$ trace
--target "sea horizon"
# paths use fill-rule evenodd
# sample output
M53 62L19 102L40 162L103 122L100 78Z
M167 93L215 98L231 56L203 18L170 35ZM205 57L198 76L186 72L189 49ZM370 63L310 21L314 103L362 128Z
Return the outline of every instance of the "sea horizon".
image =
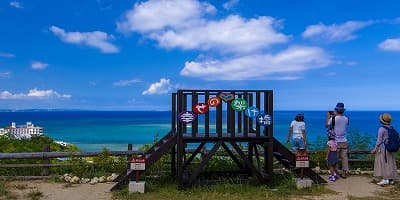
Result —
M10 126L11 122L15 122L19 125L24 124L29 121L35 125L44 127L44 135L48 136L58 141L62 141L76 145L81 151L101 151L105 148L112 151L121 150L126 150L128 144L132 144L134 149L138 149L145 144L150 144L159 139L171 130L171 111L126 111L74 110L54 110L28 109L30 110L8 111L0 111L0 127ZM286 140L288 128L290 123L298 112L304 113L307 133L307 137L310 143L314 143L318 138L326 136L324 124L327 111L313 110L304 111L282 110L274 110L273 117L274 137L283 142ZM396 128L399 123L400 115L400 111L352 110L346 110L345 114L349 117L350 121L348 131L353 130L357 131L362 135L373 137L375 139L377 130L380 126L378 118L380 113L384 112L388 112L392 114L394 120L393 124Z

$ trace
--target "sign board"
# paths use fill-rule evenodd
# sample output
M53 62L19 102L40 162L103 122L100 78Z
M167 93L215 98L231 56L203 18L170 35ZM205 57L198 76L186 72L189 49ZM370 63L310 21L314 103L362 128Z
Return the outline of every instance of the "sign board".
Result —
M143 157L135 157L131 159L130 165L130 169L133 170L145 170L145 165L146 159Z
M296 167L300 168L309 167L309 157L306 155L297 155L296 158Z
M261 126L266 126L264 127L271 125L272 123L272 117L268 114L261 112L260 113L256 118L257 121L256 122Z
M190 111L182 111L182 112L178 114L178 120L182 122L183 123L190 123L194 121L195 119L196 121L196 114L194 112Z

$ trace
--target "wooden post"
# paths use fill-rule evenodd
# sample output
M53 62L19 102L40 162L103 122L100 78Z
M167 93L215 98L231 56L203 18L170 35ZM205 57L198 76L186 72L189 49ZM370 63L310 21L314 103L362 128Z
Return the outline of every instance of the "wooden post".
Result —
M173 177L176 177L176 146L175 144L173 148L172 146L171 155L171 173Z
M132 169L131 171L131 160L133 156L132 153L131 155L127 155L127 167L126 174L127 174L131 173ZM132 144L128 144L128 151L132 151Z
M127 169L130 169L130 162L132 158L132 154L131 154L127 156ZM132 144L128 144L128 151L131 152L132 150Z
M43 163L44 165L42 169L42 176L48 176L49 174L49 168L50 160L49 158L45 158L43 155ZM50 152L50 145L48 144L44 144L43 147L43 152Z

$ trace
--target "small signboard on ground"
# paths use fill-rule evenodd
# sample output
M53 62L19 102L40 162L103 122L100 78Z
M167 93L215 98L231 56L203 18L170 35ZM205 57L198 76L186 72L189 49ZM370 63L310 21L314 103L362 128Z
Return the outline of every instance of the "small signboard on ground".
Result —
M296 155L296 167L300 168L309 167L309 159L308 155Z
M141 171L145 170L145 165L146 159L143 157L135 157L131 159L130 168L132 170L143 170Z

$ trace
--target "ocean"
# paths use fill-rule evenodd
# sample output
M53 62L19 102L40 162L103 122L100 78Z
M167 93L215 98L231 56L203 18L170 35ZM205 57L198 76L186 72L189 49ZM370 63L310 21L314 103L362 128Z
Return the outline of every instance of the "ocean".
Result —
M171 113L168 111L28 111L18 111L14 112L0 112L0 127L10 126L11 122L15 122L19 125L25 124L28 120L35 125L44 127L44 134L56 140L71 143L77 146L81 151L100 151L106 148L109 150L126 150L128 143L133 144L133 149L138 149L144 144L151 144L156 138L160 138L166 134L171 128ZM344 114L350 118L349 130L353 130L358 132L362 135L376 137L377 131L380 125L378 117L383 111L346 111ZM326 115L326 111L301 111L305 116L305 120L308 140L311 144L316 141L318 137L324 137L326 133L324 125ZM295 115L300 111L276 111L272 114L274 127L274 136L283 143L287 137L288 127ZM400 111L391 111L394 126L399 128Z

